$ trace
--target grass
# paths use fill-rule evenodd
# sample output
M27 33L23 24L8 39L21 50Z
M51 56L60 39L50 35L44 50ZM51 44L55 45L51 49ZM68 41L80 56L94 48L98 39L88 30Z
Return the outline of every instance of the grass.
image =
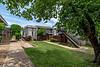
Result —
M94 58L89 54L85 54L80 52L72 51L68 49L63 48L50 44L40 41L33 41L32 44L36 47L34 48L25 48L25 51L35 66L36 67L99 67L95 65L93 65L90 61Z

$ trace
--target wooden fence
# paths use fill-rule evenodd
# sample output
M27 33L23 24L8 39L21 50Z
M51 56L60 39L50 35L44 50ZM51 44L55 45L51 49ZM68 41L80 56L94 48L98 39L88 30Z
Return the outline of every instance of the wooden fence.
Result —
M58 40L56 41L66 43L67 41L67 37L66 39L65 35L61 34L59 35L55 35L55 36L50 34L46 34L48 35L38 36L37 40L48 40L53 39L51 38Z

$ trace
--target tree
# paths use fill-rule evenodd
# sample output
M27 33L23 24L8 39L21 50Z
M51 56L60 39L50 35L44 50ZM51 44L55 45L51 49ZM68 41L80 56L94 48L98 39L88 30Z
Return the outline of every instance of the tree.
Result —
M0 23L0 33L2 33L2 32L5 28L5 24L4 23Z
M11 27L11 33L12 31L11 36L15 35L18 40L19 40L19 39L21 35L21 30L22 30L21 26L16 24L12 24Z
M5 24L1 22L0 25L0 43L2 39L2 32L5 28Z
M44 29L46 28L39 28L37 32L37 35L40 36L44 35L46 30Z
M51 17L56 18L60 21L57 24L58 27L64 27L68 29L69 29L70 32L76 32L74 33L78 32L78 34L82 34L84 31L84 34L90 41L94 49L95 54L95 58L94 62L100 64L100 44L98 43L97 36L100 35L96 32L100 32L100 29L99 27L97 31L97 26L100 27L100 4L100 0L18 0L20 1L7 0L2 3L7 5L7 9L10 10L11 13L17 15L17 16L21 16L29 20L31 20L33 15L34 16L39 20L43 20L41 19L47 20L53 18ZM80 33L81 31L82 33Z
M16 38L18 41L21 37L21 33L15 33Z

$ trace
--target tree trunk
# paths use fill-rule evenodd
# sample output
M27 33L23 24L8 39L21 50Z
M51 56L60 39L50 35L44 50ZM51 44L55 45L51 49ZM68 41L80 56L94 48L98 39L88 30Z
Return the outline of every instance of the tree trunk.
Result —
M98 43L97 37L93 35L92 35L88 37L94 49L95 58L93 62L96 63L100 64L100 45Z
M87 36L91 43L94 49L95 59L94 58L94 63L100 64L100 44L99 46L98 41L96 35L95 25L94 22L90 16L86 11L84 14L87 21L86 25L84 22L84 26L83 29L86 36Z
M90 16L86 11L84 11L84 15L85 19L84 18L81 24L83 24L81 26L84 31L85 35L87 36L93 47L95 56L94 61L94 63L100 64L100 44L98 42L96 35L95 25L94 22ZM77 12L74 6L72 8L75 13L77 13ZM86 23L85 24L85 22L86 22Z

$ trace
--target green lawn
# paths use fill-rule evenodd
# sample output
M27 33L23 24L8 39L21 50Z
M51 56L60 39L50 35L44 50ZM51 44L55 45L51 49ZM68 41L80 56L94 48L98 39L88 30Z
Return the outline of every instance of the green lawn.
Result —
M50 44L40 41L34 41L32 42L35 47L36 48L25 48L25 51L35 66L36 67L97 67L97 66L92 64L91 61L93 59L91 55L87 54L89 55L86 54L74 51L72 51L68 49L63 48Z

